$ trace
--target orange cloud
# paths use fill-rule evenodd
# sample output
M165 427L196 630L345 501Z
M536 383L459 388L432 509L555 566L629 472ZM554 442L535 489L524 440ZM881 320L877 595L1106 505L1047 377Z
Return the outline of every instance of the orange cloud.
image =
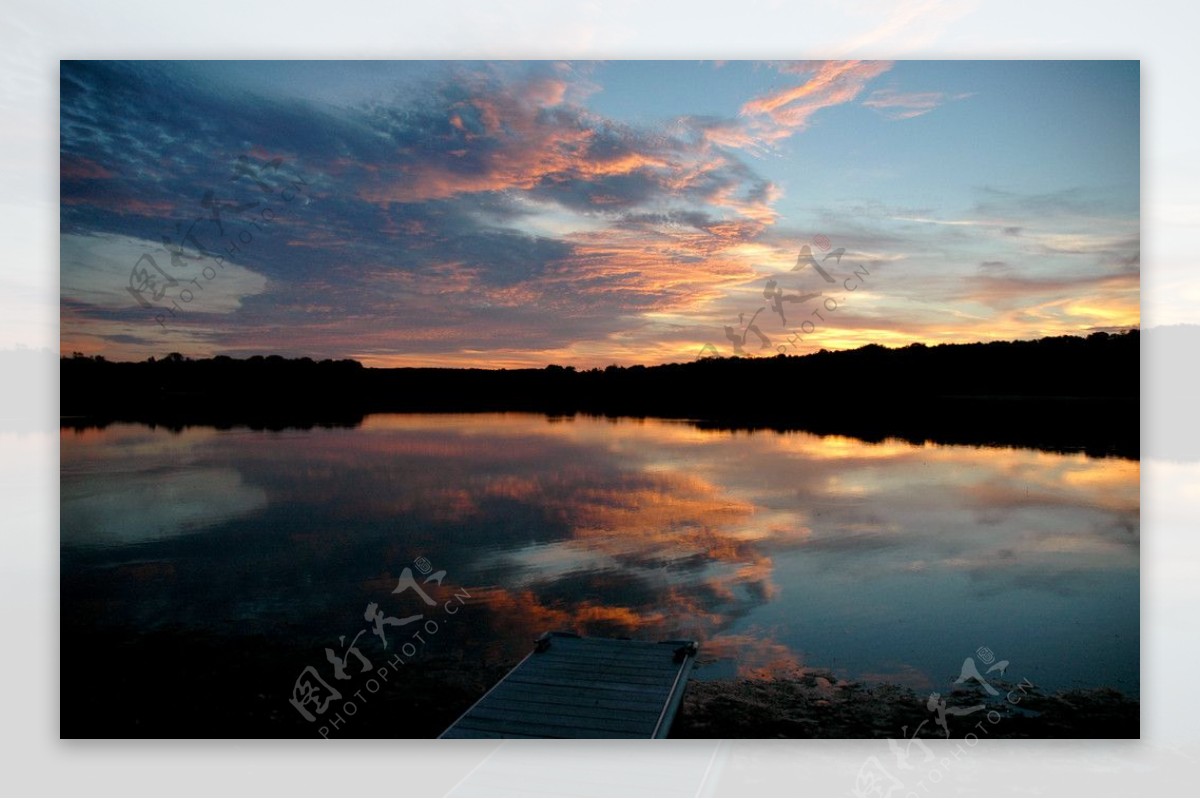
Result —
M805 82L747 102L741 109L742 116L748 117L749 132L753 140L769 143L785 138L806 128L811 117L819 110L853 101L863 90L869 81L889 70L893 63L885 61L827 61L797 64L794 70L811 76Z
M723 633L703 642L703 658L713 658L737 663L737 677L744 679L768 679L783 673L795 675L806 672L801 657L785 645L774 641L769 635Z

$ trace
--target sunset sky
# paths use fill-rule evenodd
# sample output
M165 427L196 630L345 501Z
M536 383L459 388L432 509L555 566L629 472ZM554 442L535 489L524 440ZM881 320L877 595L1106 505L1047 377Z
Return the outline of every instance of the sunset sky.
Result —
M273 354L361 360L368 365L596 366L693 360L708 343L724 356L752 319L769 346L751 331L744 347L749 356L853 347L1026 338L1127 328L1139 324L1139 68L1137 62L61 62L61 350L130 361L177 351L189 356ZM835 282L797 258L806 245Z

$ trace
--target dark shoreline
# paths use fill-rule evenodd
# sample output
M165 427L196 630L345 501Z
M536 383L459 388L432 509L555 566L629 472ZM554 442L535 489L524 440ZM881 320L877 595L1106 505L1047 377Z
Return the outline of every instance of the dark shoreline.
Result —
M64 661L60 735L66 738L320 738L321 723L304 721L286 701L298 666L313 659L313 651L250 635L234 642L178 629L139 635L71 633L73 643L87 643L87 656ZM807 738L900 739L913 734L924 739L945 737L925 703L928 695L898 684L845 681L826 670L808 669L771 678L691 679L671 732L671 738ZM368 700L341 729L329 731L329 738L435 738L519 662L515 659L488 660L447 654L421 657L399 668L376 694L362 696ZM1055 692L993 680L1001 696L989 699L981 690L956 692L944 698L954 708L986 703L988 710L949 719L950 737L960 739L969 732L989 738L1139 738L1140 701L1107 688ZM185 690L181 691L180 663L189 664Z
M1049 692L1031 684L994 682L1000 696L991 699L982 689L958 690L942 698L950 708L984 707L964 716L948 716L946 729L937 726L935 714L927 708L928 693L891 683L840 682L832 673L809 669L797 675L770 679L741 679L691 682L671 738L827 738L847 739L964 738L969 732L981 738L1083 739L1088 738L1125 739L1140 737L1140 701L1109 688Z
M360 426L370 415L386 413L479 413L535 413L557 421L579 417L618 420L643 420L649 418L690 423L699 429L732 432L803 432L824 436L843 436L874 444L894 439L919 446L924 444L1041 450L1062 454L1082 453L1092 458L1113 457L1135 460L1141 458L1137 431L1096 433L1096 429L1111 418L1138 414L1138 401L1121 398L970 398L946 399L929 403L920 414L883 414L869 408L843 407L846 412L859 414L859 419L797 423L769 416L745 418L690 418L667 415L576 412L550 412L509 408L397 410L332 414L296 412L260 414L251 412L231 413L213 412L60 416L60 428L81 431L125 423L142 424L178 432L193 426L226 430L239 428L270 431L351 428ZM985 431L969 430L970 419L989 413L992 421Z
M764 358L711 358L688 363L577 371L570 367L508 370L454 369L371 369L353 361L320 361L257 356L243 360L221 357L192 361L177 355L139 363L115 363L81 356L61 359L61 427L81 429L117 422L140 422L175 430L194 425L264 429L358 426L367 415L382 413L530 412L557 418L580 414L597 417L682 419L707 429L798 431L855 437L872 443L895 437L909 442L1031 448L1137 459L1140 454L1139 333L1134 332L1032 341L891 349L870 345L857 350Z

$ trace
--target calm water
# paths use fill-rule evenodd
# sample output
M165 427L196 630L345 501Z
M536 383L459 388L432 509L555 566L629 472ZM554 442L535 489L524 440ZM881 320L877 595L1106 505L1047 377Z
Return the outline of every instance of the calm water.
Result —
M377 415L358 428L279 432L191 428L179 433L132 424L61 434L61 518L64 654L72 629L152 644L156 631L203 635L245 653L250 641L284 641L314 648L313 665L324 665L320 650L365 628L364 607L371 601L396 622L423 610L416 592L391 593L403 571L421 557L446 574L439 585L426 582L440 625L421 651L491 661L523 655L536 635L547 628L652 639L690 637L703 641L700 678L781 674L805 667L830 668L845 678L898 681L920 690L945 688L981 645L1010 662L1009 676L1054 688L1110 686L1137 695L1139 676L1139 464L1135 461L1006 449L865 442L799 433L706 431L686 422L497 415ZM446 601L460 588L470 596L450 619ZM256 691L287 694L290 676ZM386 623L385 637L417 628ZM379 646L370 629L359 643Z

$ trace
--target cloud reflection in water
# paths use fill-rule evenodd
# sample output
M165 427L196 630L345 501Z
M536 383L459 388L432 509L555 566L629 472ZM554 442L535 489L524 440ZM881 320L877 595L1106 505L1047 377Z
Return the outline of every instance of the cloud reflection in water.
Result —
M830 665L849 676L887 675L916 686L935 683L984 643L1046 682L1106 684L1137 692L1138 669L1139 463L1011 449L879 443L795 433L706 431L683 422L498 415L375 415L355 429L271 432L188 430L181 434L130 426L62 435L64 579L95 566L77 544L140 544L135 555L177 565L159 599L163 617L192 590L212 591L202 608L177 621L204 625L204 613L256 619L264 628L285 624L314 636L337 634L334 618L351 620L362 598L387 599L387 583L418 555L427 556L473 593L471 631L456 643L465 658L479 647L490 653L519 654L546 628L645 638L696 637L721 661L709 673L767 674ZM206 580L226 561L249 558L242 580ZM182 568L191 588L178 585Z

